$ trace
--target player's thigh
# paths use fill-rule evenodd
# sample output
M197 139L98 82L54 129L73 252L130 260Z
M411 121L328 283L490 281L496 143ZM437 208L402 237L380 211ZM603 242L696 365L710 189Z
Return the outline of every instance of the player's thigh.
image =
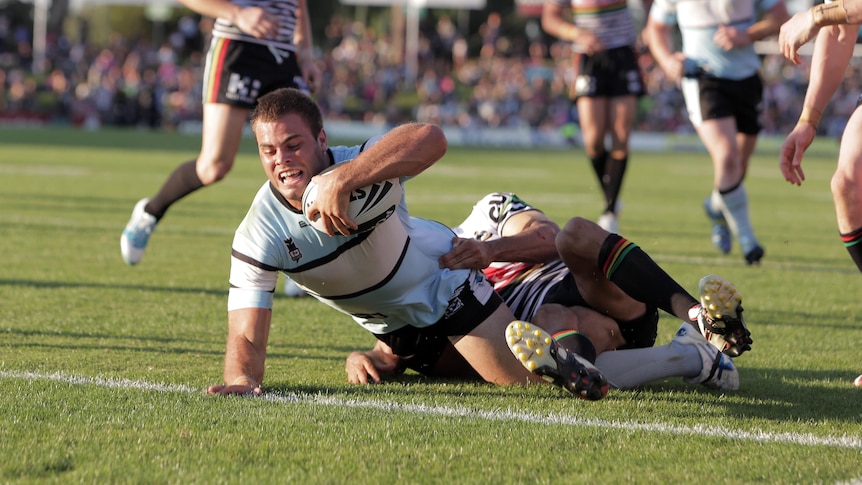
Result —
M198 163L198 170L200 174L202 168L213 170L218 164L229 169L232 164L237 153L241 142L243 129L246 123L248 113L248 109L220 103L206 103L203 108L203 122L202 145Z
M696 126L696 130L712 160L714 171L714 184L721 189L728 188L739 183L744 173L737 145L735 120L731 117L705 120Z
M862 137L849 135L855 133L859 133L862 128L862 109L857 108L851 116L845 129L844 135L841 140L837 168L831 179L831 187L837 218L839 233L850 233L862 226Z
M625 344L625 340L622 336L619 326L615 320L592 309L581 306L567 306L556 304L546 304L540 306L533 318L532 322L552 334L562 331L575 330L588 337L594 346L597 353L614 349Z
M485 381L497 384L524 384L529 382L540 381L539 377L533 374L523 367L510 351L506 341L505 330L508 324L516 319L507 306L501 305L487 318L466 335L453 342L456 349L470 365Z
M836 175L851 184L856 186L857 190L862 187L862 137L854 135L862 132L862 108L857 108L852 114L848 121L843 135L841 139Z
M573 217L566 222L556 236L555 241L557 251L571 272L594 273L597 269L598 257L603 243L609 234L594 222L581 217Z

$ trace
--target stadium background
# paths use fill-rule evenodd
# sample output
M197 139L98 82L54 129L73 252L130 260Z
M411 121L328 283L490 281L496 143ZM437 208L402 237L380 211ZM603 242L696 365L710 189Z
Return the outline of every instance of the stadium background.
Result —
M506 144L556 146L577 143L577 119L566 88L572 72L570 47L544 34L538 24L536 0L465 2L485 6L471 10L358 5L366 0L310 2L317 58L326 77L318 97L332 136L361 137L411 119L444 125L453 144ZM201 115L201 71L211 22L172 2L135 5L136 0L33 0L37 3L0 0L0 123L7 125L74 125L92 129L107 126L198 132ZM668 148L668 139L650 134L692 134L677 87L668 81L646 50L641 48L640 62L650 93L641 99L633 142L635 149ZM808 65L794 66L774 52L773 42L761 42L766 109L763 117L764 135L785 135L797 119L807 81ZM820 135L838 137L859 94L860 62L855 59L824 117ZM791 12L811 5L805 0L789 2ZM642 24L643 10L634 2L633 14ZM415 40L409 34L411 17L416 19Z

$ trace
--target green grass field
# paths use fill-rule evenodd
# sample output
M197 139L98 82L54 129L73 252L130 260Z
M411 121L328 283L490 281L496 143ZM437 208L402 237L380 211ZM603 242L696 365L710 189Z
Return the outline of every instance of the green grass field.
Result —
M374 339L345 317L311 300L277 297L268 353L265 398L220 398L202 394L206 386L220 382L225 341L227 281L232 234L264 177L250 139L231 173L222 183L196 193L174 206L153 236L145 260L135 268L122 264L118 239L136 200L154 193L173 167L197 154L199 137L143 132L4 129L0 130L0 451L0 482L5 483L652 483L859 483L862 479L862 390L851 383L862 370L861 277L838 239L829 187L835 156L834 141L821 141L804 165L809 180L800 188L785 183L777 167L776 143L763 143L747 178L753 221L767 253L761 267L746 266L738 249L723 257L709 243L709 226L700 205L711 184L711 166L705 153L633 153L623 195L622 230L693 293L701 276L715 272L731 280L743 294L747 320L755 340L753 350L736 360L742 384L739 392L723 393L673 380L656 382L636 391L613 391L601 402L584 402L552 386L512 387L430 379L411 373L378 386L348 386L342 366L349 351L370 346ZM411 213L455 225L468 213L473 201L491 190L514 191L561 223L573 215L598 216L601 200L589 165L579 150L546 152L452 148L443 160L406 186ZM658 343L668 343L679 323L663 314Z

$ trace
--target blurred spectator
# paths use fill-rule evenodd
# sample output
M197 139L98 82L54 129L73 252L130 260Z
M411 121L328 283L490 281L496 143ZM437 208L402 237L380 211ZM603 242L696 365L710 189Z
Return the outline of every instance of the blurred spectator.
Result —
M323 88L316 96L327 118L385 124L416 120L470 128L487 127L529 127L541 130L576 130L566 91L572 75L571 46L562 42L545 43L540 39L516 38L502 32L503 20L498 13L491 13L474 37L467 37L447 15L426 19L415 86L405 86L405 65L391 34L336 15L332 18L320 43L320 66L324 76ZM175 32L167 32L168 43L157 46L115 33L106 45L76 44L61 36L50 42L46 74L37 77L30 71L31 51L29 34L0 17L0 118L26 113L75 124L127 126L170 129L201 120L202 47L209 33L211 21L190 16L179 19ZM762 66L765 89L764 134L788 134L799 113L801 98L808 83L807 66L794 66L779 55L766 55ZM649 96L641 97L636 124L636 131L692 133L679 89L667 80L648 53L639 58ZM862 91L862 61L854 59L839 92L824 114L820 135L839 136L847 118L846 107L851 107Z

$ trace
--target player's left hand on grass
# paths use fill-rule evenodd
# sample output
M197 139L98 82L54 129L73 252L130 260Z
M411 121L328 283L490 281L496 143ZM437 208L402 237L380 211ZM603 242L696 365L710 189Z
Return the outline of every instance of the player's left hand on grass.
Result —
M348 356L346 361L345 368L349 383L354 384L381 383L381 375L394 374L398 369L399 358L391 354L386 354L378 352L363 352L355 351Z
M210 386L207 390L207 394L216 395L249 395L262 396L262 390L260 385L255 386L244 384L236 384L234 385L218 385Z

